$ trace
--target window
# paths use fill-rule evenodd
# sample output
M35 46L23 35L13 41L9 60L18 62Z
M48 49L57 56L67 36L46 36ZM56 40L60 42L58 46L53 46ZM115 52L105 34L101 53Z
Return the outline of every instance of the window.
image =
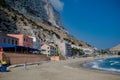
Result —
M49 50L49 47L48 48Z
M10 44L10 39L8 39L8 44Z
M17 39L15 42L16 46L18 43Z
M24 40L25 41L26 41L25 37Z
M26 38L26 43L28 41Z
M3 41L3 43L6 43L6 38L4 38Z
M14 40L12 40L12 44L14 44Z

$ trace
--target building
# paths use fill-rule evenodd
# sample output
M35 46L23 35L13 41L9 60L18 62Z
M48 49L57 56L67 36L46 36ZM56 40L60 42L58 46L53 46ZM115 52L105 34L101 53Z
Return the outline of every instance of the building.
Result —
M15 45L16 47L18 45L19 39L11 36L9 36L0 31L0 42L1 46L7 46L5 47L9 46L7 47Z
M72 48L80 49L84 51L84 53L90 55L96 52L94 51L98 49L96 48L91 48L87 47L89 48L77 46L75 45L71 45Z
M14 38L18 38L19 39L18 46L22 46L26 47L33 48L33 39L30 37L23 34L7 34L7 36L14 37Z
M71 45L68 43L63 41L59 41L59 40L55 42L58 46L62 55L68 57L70 57L72 53L71 50Z
M41 49L43 54L47 54L49 56L53 56L57 55L57 48L54 46L50 44L49 45L47 44L43 44L41 47Z
M72 43L71 47L74 48L78 49L82 49L82 47L81 46L73 45Z
M90 55L94 53L94 50L89 48L83 48L84 53Z
M41 50L41 45L40 41L37 40L36 37L32 37L33 39L33 48L36 49Z
M25 53L31 52L34 53L32 52L39 53L40 53L40 48L38 49L39 48L34 48L35 46L33 48L33 38L30 37L22 34L7 34L0 32L0 46L2 46L4 50L4 51L8 51L8 52L12 51L17 52L15 51L20 52L24 53L23 52ZM39 41L38 43L35 44L39 44L40 47ZM38 47L37 45L36 47Z

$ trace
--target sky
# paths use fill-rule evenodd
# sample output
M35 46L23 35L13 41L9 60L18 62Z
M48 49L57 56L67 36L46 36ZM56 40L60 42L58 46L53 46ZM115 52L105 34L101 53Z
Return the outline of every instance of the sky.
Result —
M120 44L120 0L50 0L52 1L55 8L60 12L62 19L63 24L65 28L69 31L70 34L83 41L86 42L91 45L99 49L107 49L115 46L119 44Z

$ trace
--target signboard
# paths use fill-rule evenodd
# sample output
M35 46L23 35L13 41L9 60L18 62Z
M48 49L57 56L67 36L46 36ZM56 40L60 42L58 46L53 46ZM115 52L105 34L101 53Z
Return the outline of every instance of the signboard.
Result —
M3 49L0 45L0 61L2 61L2 55L3 51L2 53Z
M3 50L3 49L0 45L0 52L4 51Z

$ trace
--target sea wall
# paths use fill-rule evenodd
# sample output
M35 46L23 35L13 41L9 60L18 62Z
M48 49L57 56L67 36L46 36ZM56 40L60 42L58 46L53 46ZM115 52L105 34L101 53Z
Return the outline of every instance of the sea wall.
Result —
M13 64L22 64L27 63L38 62L43 61L47 61L50 59L45 55L40 55L34 54L30 54L16 53L4 53L6 57L8 57L10 59L10 63Z

